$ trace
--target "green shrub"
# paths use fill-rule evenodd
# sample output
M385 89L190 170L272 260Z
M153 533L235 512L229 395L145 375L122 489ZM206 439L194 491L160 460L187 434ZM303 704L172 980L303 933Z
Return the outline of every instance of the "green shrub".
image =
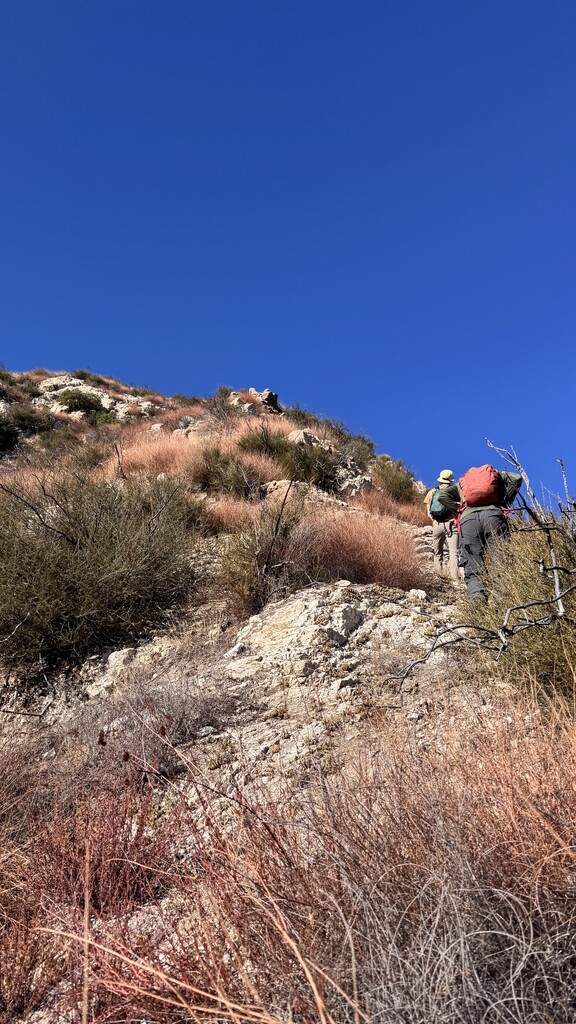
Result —
M224 421L236 418L241 414L237 407L231 405L229 399L232 392L228 387L221 385L217 389L214 395L204 400L204 403L207 413L217 420Z
M167 612L188 596L193 582L191 559L193 535L190 531L190 500L183 487L167 481L134 479L112 484L91 479L87 473L69 473L59 478L44 476L34 484L18 490L0 484L0 640L0 656L4 669L32 677L41 670L80 661L93 652L137 640L164 621Z
M28 399L38 397L41 393L37 383L28 376L22 376L17 378L16 385L23 398Z
M244 498L251 498L264 481L255 471L242 466L232 453L222 452L216 445L204 450L202 454L202 464L194 471L194 480L202 490L210 492L222 492Z
M317 445L294 444L283 435L272 430L265 422L255 431L245 435L238 443L238 447L242 452L261 454L274 459L282 465L287 478L312 484L328 492L334 492L338 487L338 470L342 462L339 454Z
M90 424L94 426L108 425L117 423L118 421L116 414L112 411L103 411L101 412L94 412L88 413L87 419Z
M68 422L63 423L56 421L54 429L41 435L41 445L43 450L54 457L56 457L72 450L81 444L80 429L79 425Z
M77 411L81 411L86 413L103 411L103 407L101 399L97 396L83 391L78 388L71 388L63 391L57 395L55 400L70 412Z
M177 405L187 405L191 404L202 403L202 399L196 396L189 396L182 393L176 393L170 397L170 401Z
M109 386L107 381L102 377L87 370L80 369L72 371L72 376L85 382L97 388L105 388Z
M11 421L23 435L27 436L39 433L44 433L52 429L54 425L54 418L44 409L38 409L28 404L22 404L20 405L14 405L9 411L8 415Z
M0 456L9 454L14 450L18 443L20 436L19 431L9 416L5 415L0 415Z
M381 455L372 463L370 470L375 483L383 488L390 497L401 503L409 503L415 501L417 497L413 475L402 460L393 461Z
M290 448L279 457L288 478L306 482L312 484L329 493L335 492L338 488L338 472L340 465L338 454L316 445L306 445L290 444Z
M293 450L295 446L283 435L271 430L268 424L264 421L257 430L252 431L241 438L237 444L240 451L253 454L262 454L274 459L281 459Z

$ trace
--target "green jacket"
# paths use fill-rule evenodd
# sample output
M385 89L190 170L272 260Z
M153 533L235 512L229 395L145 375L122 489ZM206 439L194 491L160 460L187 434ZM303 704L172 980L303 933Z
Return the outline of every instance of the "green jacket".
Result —
M474 511L491 508L496 509L510 506L518 493L523 482L520 474L506 471L499 471L501 497L497 505L473 506L464 508L461 514L461 518ZM460 509L462 498L458 483L442 490L438 495L438 501L452 513L456 515Z

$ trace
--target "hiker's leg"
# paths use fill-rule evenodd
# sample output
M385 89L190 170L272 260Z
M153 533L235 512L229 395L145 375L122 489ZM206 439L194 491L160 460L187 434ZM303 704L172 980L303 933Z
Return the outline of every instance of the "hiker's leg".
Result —
M441 574L443 570L444 552L444 547L446 538L444 524L434 521L432 531L432 539L434 559L434 571Z
M483 560L484 548L482 530L482 526L478 512L470 512L460 520L460 539L459 552L460 564L464 569L464 577L469 597L476 599L485 599L484 588L478 576L483 567Z
M459 580L458 565L458 534L455 521L450 521L446 526L446 541L448 549L449 559L449 570L451 579L455 581Z
M481 511L480 515L486 552L489 557L493 556L497 551L500 540L509 536L509 524L503 512L499 509L486 509Z

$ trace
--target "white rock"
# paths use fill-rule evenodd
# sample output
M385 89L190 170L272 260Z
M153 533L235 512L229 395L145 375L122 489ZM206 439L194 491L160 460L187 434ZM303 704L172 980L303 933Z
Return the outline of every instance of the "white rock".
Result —
M238 642L222 656L226 659L230 659L235 658L242 654L246 652L246 646L243 642Z

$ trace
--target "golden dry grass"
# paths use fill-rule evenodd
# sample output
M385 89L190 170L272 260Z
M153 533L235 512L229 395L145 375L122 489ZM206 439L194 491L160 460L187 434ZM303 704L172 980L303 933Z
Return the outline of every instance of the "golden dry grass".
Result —
M225 495L213 501L207 502L204 507L206 523L215 533L229 533L242 528L257 520L260 513L260 507L258 503Z
M397 502L382 490L373 490L348 499L348 503L355 507L359 507L374 514L393 518L414 526L423 526L430 525L430 521L427 516L423 502L409 503L403 503Z
M178 434L166 433L162 431L152 432L147 429L133 429L129 427L123 430L119 447L121 454L122 468L125 475L164 473L168 475L187 475L191 477L202 462L202 447L197 439ZM118 467L118 459L115 455L110 457L101 471L109 479L116 475Z
M405 589L423 585L425 577L418 564L413 537L404 525L393 520L353 511L318 510L309 513L298 526L293 535L294 558L304 551L308 553L309 562L334 578L340 578L359 583L379 583Z
M111 738L92 761L89 790L72 784L63 753L47 764L42 751L8 744L0 753L2 839L11 856L0 861L0 1021L5 1024L41 1007L52 989L61 1018L81 1010L82 988L96 1020L151 1020L168 1024L222 1018L254 1024L279 1024L289 1018L315 1024L377 1021L523 1024L529 1020L566 1024L573 1020L576 908L574 900L576 789L576 724L560 707L544 716L535 705L494 701L489 716L453 726L439 723L436 742L422 747L404 717L383 717L366 732L361 748L345 745L346 762L330 776L308 764L306 787L278 782L272 793L208 777L170 743L171 715L154 714L165 724L162 742L181 767L167 803L170 812L157 815L154 795L165 793L166 778L154 769L144 729Z

